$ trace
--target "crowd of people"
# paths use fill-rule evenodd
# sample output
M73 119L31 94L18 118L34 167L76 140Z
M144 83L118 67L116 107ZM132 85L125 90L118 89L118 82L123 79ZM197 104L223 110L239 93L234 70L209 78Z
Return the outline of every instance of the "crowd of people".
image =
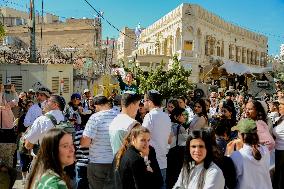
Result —
M118 95L118 90L114 90L109 97L101 95L92 96L90 90L86 89L81 93L73 93L67 103L63 97L52 93L48 88L42 87L35 92L31 88L27 93L23 92L17 95L14 85L8 91L1 84L1 130L12 130L16 132L16 142L1 139L0 146L0 180L6 179L7 183L0 183L1 188L12 188L15 181L15 168L17 161L17 151L19 155L23 184L27 189L34 188L103 189L115 188L120 189L176 189L180 188L197 189L222 189L247 188L280 189L284 188L284 94L281 86L274 96L259 100L242 92L246 91L229 90L225 93L211 92L209 96L200 98L191 95L177 96L170 99L163 99L159 91L151 90L142 95L137 93L139 89L133 83L133 74L127 73L125 83L122 78L118 77L122 93ZM14 122L10 120L14 118L18 119Z

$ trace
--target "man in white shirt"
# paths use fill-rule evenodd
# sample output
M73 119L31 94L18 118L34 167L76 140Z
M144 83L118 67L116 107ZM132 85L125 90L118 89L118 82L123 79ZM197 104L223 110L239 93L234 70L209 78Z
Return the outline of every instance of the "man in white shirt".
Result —
M96 96L94 99L94 104L96 108L96 113L92 115L89 119L83 132L83 136L80 142L80 147L89 147L89 163L87 167L87 173L88 177L89 185L91 189L96 188L103 188L105 181L106 177L112 166L112 162L114 157L113 154L110 142L109 131L109 126L113 119L117 116L117 112L111 108L111 105L108 99L104 96Z
M121 103L122 109L121 113L116 116L111 123L109 129L110 140L113 152L114 156L115 155L121 146L124 138L127 134L133 127L134 125L138 123L135 119L134 119L136 115L139 108L140 98L141 100L140 95L137 94L131 91L126 91L122 96Z
M39 88L36 94L36 96L38 103L36 103L30 107L25 117L24 122L24 126L27 127L31 126L36 119L37 118L42 115L43 110L45 106L47 100L50 96L51 95L51 91L47 88L44 87L40 88Z
M42 115L36 119L24 137L25 139L25 147L28 149L32 149L35 144L40 144L43 137L47 131L53 128L54 126L51 120L51 119L44 115ZM45 108L47 112L46 114L51 114L56 120L58 125L61 121L64 121L64 116L62 112L63 111L65 106L65 102L64 98L58 95L51 95L51 96L47 101L46 107Z
M169 117L161 108L162 102L162 98L161 94L157 91L153 90L150 90L145 94L144 99L144 105L145 109L149 110L149 112L145 117L142 125L150 130L151 136L150 145L155 148L157 160L159 164L164 181L164 185L163 185L162 189L166 188L165 182L166 176L167 160L167 156L166 158L169 148L169 144L171 144L171 135L170 137L171 129L171 121Z

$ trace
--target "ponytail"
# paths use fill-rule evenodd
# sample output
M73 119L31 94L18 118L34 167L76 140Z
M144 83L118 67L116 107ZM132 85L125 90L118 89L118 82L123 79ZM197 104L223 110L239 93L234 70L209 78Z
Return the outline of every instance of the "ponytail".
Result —
M252 153L253 157L257 160L259 160L263 157L262 156L259 150L258 149L259 145L252 145Z
M127 133L129 134L125 137L123 142L122 145L119 150L115 156L116 161L115 162L115 168L118 169L120 162L121 158L124 154L127 149L128 145L129 147L130 139L130 133Z
M253 157L257 160L259 160L263 157L262 156L259 150L258 151L259 143L259 139L257 134L256 132L254 133L243 133L241 134L244 142L245 143L251 146L252 148L252 153Z

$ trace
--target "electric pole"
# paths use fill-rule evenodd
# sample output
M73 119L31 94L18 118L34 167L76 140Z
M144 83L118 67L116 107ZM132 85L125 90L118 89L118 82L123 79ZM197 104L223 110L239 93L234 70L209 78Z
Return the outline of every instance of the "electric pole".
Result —
M35 15L34 0L30 0L30 17L31 21L30 28L30 58L29 58L31 63L36 63L36 51L35 34Z

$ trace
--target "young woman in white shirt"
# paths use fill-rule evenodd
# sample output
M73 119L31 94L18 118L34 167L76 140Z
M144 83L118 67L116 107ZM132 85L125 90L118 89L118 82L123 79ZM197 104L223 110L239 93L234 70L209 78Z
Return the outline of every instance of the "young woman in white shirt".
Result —
M213 147L211 143L211 137L209 133L204 130L192 130L189 134L186 144L185 158L182 170L181 171L178 180L173 188L174 189L182 188L185 189L223 189L225 185L225 180L222 171L213 161Z
M272 185L269 171L270 163L270 153L267 146L260 144L257 132L257 127L255 121L251 119L242 119L236 126L232 127L232 130L237 130L238 132L240 143L243 144L242 148L232 153L231 158L235 164L237 179L237 185L236 189L242 189L246 188L255 189L272 189ZM228 143L227 150L228 156L234 149L234 145L229 145Z

